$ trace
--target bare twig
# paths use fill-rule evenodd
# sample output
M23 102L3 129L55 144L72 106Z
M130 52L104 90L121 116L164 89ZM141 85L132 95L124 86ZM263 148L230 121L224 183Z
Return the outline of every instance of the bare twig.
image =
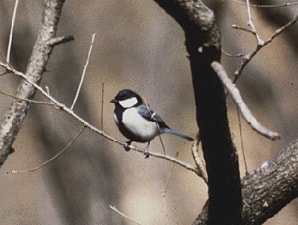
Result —
M151 112L154 110L151 110L150 106L147 102L145 98L143 96L142 100L143 99L145 105L149 112L152 119L155 120L155 113L152 114ZM166 156L166 151L164 143L162 139L161 134L157 135L159 136L159 138L163 151L163 152ZM156 121L155 125L156 124L157 129L160 129L158 124Z
M8 64L10 62L10 58L11 50L12 45L13 33L15 22L16 14L19 2L19 0L15 0L15 3L13 13L12 19L10 32L9 37L9 39L8 46L6 59Z
M141 223L129 217L116 208L115 206L109 205L110 210L111 209L123 217L127 219L136 224L141 225L143 225Z
M283 26L274 31L271 36L261 44L259 44L257 45L255 50L252 52L244 56L242 61L238 68L235 72L235 77L233 81L234 84L238 79L239 79L240 75L245 67L260 50L264 47L270 43L280 34L286 29L297 22L298 18L298 15L296 15L293 19Z
M56 37L52 39L48 42L49 45L54 46L68 42L75 40L73 39L75 38L71 35L67 35L69 36Z
M236 105L237 109L237 113L238 123L240 138L241 152L242 150L243 159L245 168L245 172L247 176L248 170L248 169L246 157L244 149L243 139L242 130L241 120L239 107L237 106Z
M42 23L39 29L35 43L26 70L26 78L32 83L39 84L41 80L53 48L53 47L48 44L48 41L55 37L62 8L64 1L62 0L46 0L44 4L42 19ZM13 151L12 145L16 138L22 124L27 115L30 104L28 101L13 100L10 105L9 109L7 109L3 117L0 128L0 167ZM19 84L15 96L27 99L32 99L36 92L35 88L26 81L22 79ZM5 60L6 68L13 68L8 62L7 57ZM1 63L2 66L5 63Z
M72 110L76 102L80 92L85 76L86 72L89 62L93 46L93 45L95 38L96 34L95 32L92 36L92 37L88 53L87 59L85 64L84 67L80 82L78 87L72 104L70 108Z
M234 29L241 30L252 34L255 35L255 34L251 29L244 27L243 27L233 24L232 27Z
M162 193L162 194L164 198L168 189L169 183L173 173L174 166L175 164L173 163L172 165L168 176L167 179L164 189L163 188ZM179 152L176 153L176 158L178 158Z
M162 191L162 196L164 201L164 205L165 215L168 222L169 225L169 219L167 205L166 196L170 181L171 178L173 174L174 166L176 164L172 163L170 171L168 176L166 182L165 186ZM178 158L179 152L179 150L176 154L176 158Z
M200 177L204 180L207 185L208 183L208 179L204 164L199 155L199 149L198 147L200 142L199 135L198 133L196 140L194 141L191 149L193 158L197 167Z
M101 125L101 130L103 130L103 125L104 117L103 119L104 113L103 114L104 110L104 90L105 92L104 87L105 83L103 81L102 86L102 92L101 107L101 115L100 116L101 120L100 127Z
M287 7L291 6L298 5L298 2L288 2L286 3L275 4L269 5L267 5L263 4L265 5L257 4L250 4L251 7L262 8L274 8ZM235 2L244 6L246 6L246 3L242 2L243 1L233 0Z
M29 99L19 97L8 93L4 92L0 89L0 93L6 96L16 99L29 102L32 103L39 104L50 105L54 106L55 105L51 102L46 102L40 101Z
M12 67L4 64L3 67L14 74L24 79L44 96L50 100L54 105L55 109L61 110L68 114L72 117L74 118L85 127L102 136L109 140L114 142L123 146L126 146L126 142L122 142L118 140L92 125L79 116L73 112L73 110L67 107L63 104L58 101L45 90L37 84L33 82L29 79L26 76L26 75L21 72L16 70ZM154 157L164 159L175 163L178 165L199 175L199 174L198 170L191 165L185 162L179 160L171 156L157 153L149 152L149 156L150 155ZM143 153L143 149L130 145L129 148L135 151Z
M258 45L262 45L264 41L261 39L253 22L250 8L250 0L246 0L247 13L248 17L248 25L251 29L252 34L253 33L257 40Z
M84 130L85 127L83 126L80 130L70 142L60 151L55 155L48 160L47 160L41 164L37 166L27 170L13 170L12 169L11 174L15 174L24 173L34 172L39 169L45 166L56 159L60 156L67 150L68 150L71 145L78 139Z
M232 98L236 104L239 108L242 115L249 125L257 132L267 138L272 139L270 140L275 140L280 138L279 134L268 129L259 123L248 108L244 102L241 96L239 91L236 87L235 85L229 78L221 64L215 61L211 63L211 66L221 80L224 85L227 89L230 94L231 94Z
M283 26L281 27L276 30L275 31L265 42L264 45L268 44L273 41L274 38L276 37L285 30L285 29L289 27L298 21L298 13L293 19Z
M223 54L229 57L233 57L238 58L238 57L242 57L245 55L243 53L233 54L229 53L222 48L221 50Z
M184 168L193 172L199 176L200 176L200 173L197 168L194 167L188 163L182 161L177 159L177 158L171 156L158 153L153 152L149 152L149 155L156 158L164 159L171 162L176 163L178 165L179 165ZM136 151L138 151L142 152L142 149L136 149Z

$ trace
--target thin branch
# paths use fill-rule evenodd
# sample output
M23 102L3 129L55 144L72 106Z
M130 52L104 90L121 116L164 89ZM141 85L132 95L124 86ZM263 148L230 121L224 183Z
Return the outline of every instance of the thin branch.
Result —
M262 125L258 122L244 102L241 96L239 91L235 85L229 78L221 64L215 61L211 63L211 66L221 80L224 85L227 89L230 94L231 94L232 98L236 104L238 106L243 117L252 128L257 132L263 136L272 140L276 140L280 138L279 134L268 129Z
M12 45L13 33L15 22L16 14L19 2L19 0L15 0L15 3L13 13L12 19L10 32L9 37L9 39L8 46L6 59L8 64L10 62L10 58L11 50Z
M39 29L36 40L26 70L26 76L30 83L34 83L39 84L41 80L50 56L54 48L48 44L48 41L55 37L60 16L64 1L65 0L48 0L44 2L42 19L42 23ZM16 138L22 124L27 115L30 103L26 101L13 100L11 103L9 108L3 117L0 128L0 167L13 151L12 146ZM25 80L21 80L16 91L16 96L27 99L32 99L36 92L34 86L30 85ZM8 63L9 57L5 59L6 68L14 68ZM2 66L5 63L1 63Z
M39 169L47 165L51 162L58 158L60 156L67 150L68 150L73 143L79 138L83 131L84 131L85 127L83 126L80 130L70 142L60 151L55 155L48 160L47 160L39 165L30 169L26 170L13 170L12 169L11 174L15 174L24 173L34 172Z
M55 105L51 102L46 102L34 100L29 99L25 98L22 98L8 93L4 92L0 89L0 93L6 96L16 99L32 103L39 104L50 105L54 106Z
M233 54L229 53L222 48L221 50L223 54L229 57L233 57L238 58L238 57L242 57L245 55L243 53Z
M16 70L12 67L8 65L3 65L7 70L18 76L22 78L31 85L37 90L44 96L50 100L54 105L56 109L62 110L73 117L85 126L99 134L103 135L103 132L99 130L95 127L90 124L84 120L72 111L73 110L67 107L63 104L58 101L52 96L51 96L47 90L45 90L37 84L33 82L29 79L27 77L24 73L21 72ZM105 135L107 138L115 142L117 142L118 141L110 136L106 135Z
M252 18L250 8L250 1L248 0L246 0L247 15L248 17L248 25L252 30L256 30L253 28L255 28L253 22L252 23Z
M166 181L165 186L162 191L162 197L164 201L164 204L165 216L167 220L167 224L169 224L169 218L168 214L167 203L166 196L167 192L170 182L170 180L173 174L174 166L176 164L172 163L170 171ZM179 150L176 154L176 158L178 158L179 152Z
M101 113L100 111L101 115L100 116L101 120L100 127L102 131L103 129L104 113L103 114L104 110L104 94L105 90L104 87L105 83L103 81L102 86L102 92L101 107Z
M298 2L290 2L286 3L282 3L278 4L267 5L263 4L265 5L257 4L250 4L251 7L262 8L277 8L286 7L298 5ZM240 4L244 6L246 6L246 3L242 2L243 1L234 0L232 0L236 3Z
M143 225L141 223L133 219L132 219L117 209L115 206L109 205L110 210L111 209L117 213L121 216L127 219L136 224L141 225Z
M53 38L52 39L48 41L48 44L52 46L53 47L57 45L69 42L74 40L74 37L72 35L68 35L68 36L57 37Z
M261 39L259 35L252 19L252 17L250 7L250 0L246 0L247 13L248 19L248 25L251 29L251 30L255 37L257 41L258 45L262 45L264 41Z
M199 151L198 147L200 142L199 138L197 138L196 139L193 143L191 150L192 154L194 160L200 176L204 181L208 186L208 179L205 167L203 162L199 155ZM198 136L199 137L199 133Z
M232 27L234 29L241 30L249 33L254 35L255 34L251 29L243 27L233 24Z
M245 168L245 173L247 176L248 171L248 167L245 153L244 148L243 138L242 129L241 119L240 115L240 111L238 106L236 106L237 108L237 115L238 123L240 138L240 144L243 157L244 164Z
M72 104L70 108L72 110L76 102L80 92L85 76L86 72L89 62L93 46L93 45L95 38L96 34L95 32L92 36L92 37L88 53L87 59L85 64L84 67L83 71L79 85L77 89L77 91Z
M142 97L144 103L150 114L151 119L155 120L153 121L157 120L155 118L155 113L151 114L153 113L150 113L154 111L150 108L150 105L149 105L144 97ZM166 156L166 151L164 143L162 139L161 134L157 135L159 136L159 138L163 151L163 152ZM157 122L155 124L157 128L158 130L159 128L159 126Z
M298 21L298 13L293 19L283 26L279 28L276 30L275 31L265 42L264 45L266 45L273 41L273 39L279 35L281 33L287 28L289 27Z
M239 79L240 75L245 67L260 50L264 47L270 43L280 34L286 29L297 22L298 18L298 15L296 15L293 19L283 26L274 31L271 36L266 40L262 43L257 45L255 50L252 52L244 56L242 61L239 67L235 72L235 77L233 81L234 84L238 79Z
M26 75L21 72L16 70L8 65L3 65L7 70L20 77L24 79L44 96L50 100L54 105L55 109L61 110L68 114L72 117L74 118L85 127L113 142L114 142L123 146L126 146L126 142L122 142L107 134L101 130L100 130L73 112L73 110L67 107L63 104L58 101L46 91L41 87L27 78ZM199 173L197 169L191 165L185 162L179 160L171 156L157 153L150 152L149 155L153 156L154 157L164 159L177 164L178 165L199 175ZM143 153L143 149L130 145L129 148L135 151Z
M173 173L174 167L175 164L173 162L168 176L166 182L165 186L162 191L163 198L164 196L165 198L168 189L169 183ZM179 152L176 153L176 158L178 158Z
M194 167L188 163L182 161L177 159L177 158L171 156L158 153L153 152L149 152L149 155L156 158L164 159L171 162L176 163L178 165L179 165L184 168L193 172L199 176L200 176L200 174L197 168ZM136 149L136 151L143 152L143 150L141 149Z

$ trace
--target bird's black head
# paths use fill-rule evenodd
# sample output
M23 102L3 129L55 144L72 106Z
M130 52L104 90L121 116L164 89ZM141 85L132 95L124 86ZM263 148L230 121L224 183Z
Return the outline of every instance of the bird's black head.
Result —
M110 101L112 103L119 105L123 108L128 108L135 107L139 105L143 104L143 102L141 98L138 94L133 91L129 89L124 89L120 91L119 91L115 98Z

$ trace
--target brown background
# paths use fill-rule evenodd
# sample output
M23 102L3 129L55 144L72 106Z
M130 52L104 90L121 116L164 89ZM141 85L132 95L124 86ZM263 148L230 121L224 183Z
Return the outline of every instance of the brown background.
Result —
M145 160L142 155L134 152L125 152L122 147L103 138L87 130L66 153L46 167L33 173L10 175L7 171L27 169L37 165L54 155L67 144L80 129L80 124L65 114L49 106L35 104L31 106L29 113L13 146L16 152L9 157L0 171L0 187L1 193L0 216L1 224L11 225L24 224L133 224L110 209L108 205L113 205L132 218L146 225L165 224L191 224L207 200L207 188L202 180L190 172L163 160L151 158ZM99 1L91 0L83 1L73 0L65 3L57 35L74 35L75 41L55 48L40 86L48 86L51 94L60 101L70 107L85 63L92 33L97 34L84 85L74 111L94 125L100 128L101 92L102 83L105 83L103 128L105 132L125 141L114 124L112 114L113 106L107 102L122 88L131 88L140 93L171 127L193 136L197 133L191 79L182 30L154 1L143 1L127 0L119 1L103 0ZM242 121L244 147L250 171L272 157L279 149L298 136L297 115L298 107L297 52L290 37L294 34L289 30L278 37L268 46L263 49L245 69L241 78L237 84L246 102L259 121L268 127L279 132L283 138L279 141L272 142L261 137L254 132ZM41 20L41 1L20 1L16 20L13 44L12 63L18 70L25 71ZM245 7L231 1L214 5L222 34L223 49L231 54L246 53L254 49L255 41L252 35L231 28L232 23L246 27L246 14ZM5 0L0 2L0 51L6 53L11 18L14 5L12 1ZM168 135L162 135L168 154L175 155L179 150L179 159L193 163L190 152L191 143ZM265 225L293 225L297 223L297 212L298 206L296 199L273 218L267 221ZM259 11L253 10L253 17L262 39L266 39L278 26ZM234 141L239 150L241 174L245 174L240 146L239 129L235 104L228 98L229 115ZM9 74L0 77L0 90L14 94L19 79ZM223 56L223 63L231 76L239 64L240 59ZM11 98L0 95L0 113L1 117L9 106ZM150 147L151 151L162 152L160 142L157 138ZM289 13L290 8L282 8L280 13ZM163 192L170 176L165 199ZM36 99L45 100L41 95L37 94Z

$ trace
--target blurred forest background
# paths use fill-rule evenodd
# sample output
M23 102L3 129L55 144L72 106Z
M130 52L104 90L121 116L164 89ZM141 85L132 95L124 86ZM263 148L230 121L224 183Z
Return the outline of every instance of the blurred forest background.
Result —
M166 224L191 224L194 220L207 200L207 185L193 173L166 161L154 158L144 159L143 155L132 151L126 153L121 146L86 130L70 149L59 158L43 168L33 173L17 174L6 173L12 170L21 170L33 167L48 159L64 147L76 134L82 126L64 113L51 106L32 104L17 139L14 144L15 153L11 155L0 170L0 185L1 193L0 216L1 224L9 225L26 224L60 225L65 224L99 224L103 225L118 224L134 224L109 208L111 204L130 217L145 225ZM48 87L52 95L69 107L72 103L85 63L92 34L97 33L84 84L74 111L97 127L103 126L104 131L120 140L124 140L114 123L112 112L114 108L109 102L120 89L127 88L135 90L145 97L150 104L167 122L171 127L193 136L197 133L191 75L184 43L184 35L178 24L153 1L144 0L140 1L132 0L113 1L109 0L90 0L82 1L74 0L65 2L58 30L58 36L71 35L75 36L75 41L55 47L40 86ZM271 142L258 135L242 120L243 143L248 162L249 172L266 160L270 159L276 152L298 136L298 72L297 56L298 24L296 23L261 51L245 69L237 84L246 102L259 121L267 127L280 133L282 137L280 141ZM254 37L248 33L231 28L232 24L245 27L247 23L246 9L243 5L233 1L207 1L215 11L222 35L222 46L225 51L232 54L252 52L256 43ZM39 1L20 1L16 19L11 62L19 70L25 72L41 21L43 2ZM267 39L276 29L289 21L297 11L297 6L274 8L253 8L253 19L262 38ZM2 0L0 4L0 52L6 53L14 1ZM162 135L167 153L174 156L179 152L179 159L193 163L190 149L192 144L168 135ZM269 225L297 225L298 215L298 203L296 199L274 217L264 224ZM238 149L242 177L245 173L243 159L241 154L238 122L236 108L228 96L228 104L230 124L235 143ZM0 90L14 94L20 78L7 74L0 77ZM223 55L222 62L231 76L240 63L240 59ZM0 114L2 118L12 99L0 94ZM151 145L151 151L163 152L158 137ZM100 118L103 81L105 85L103 116L103 125ZM35 99L45 100L38 92Z

